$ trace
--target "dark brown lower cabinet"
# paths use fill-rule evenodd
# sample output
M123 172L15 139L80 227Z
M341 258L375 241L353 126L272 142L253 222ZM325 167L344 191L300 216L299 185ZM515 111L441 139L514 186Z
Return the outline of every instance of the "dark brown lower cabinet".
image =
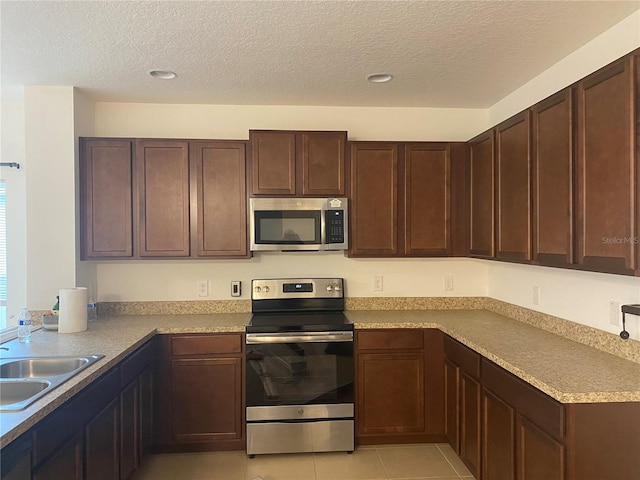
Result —
M124 479L128 479L139 466L139 458L137 445L137 441L139 433L139 421L137 413L139 409L139 383L134 381L123 390L120 396L121 411L120 412L121 425L120 434L120 478Z
M146 452L150 451L152 436L152 342L148 342L42 420L10 444L2 447L2 480L127 480L139 466Z
M475 477L482 480L640 480L640 464L636 455L640 448L640 402L565 404L559 402L449 336L444 336L444 367L445 429L446 439Z
M0 454L0 478L3 480L27 480L31 478L31 459L32 443L31 432L26 432L12 442L7 445L3 445Z
M160 335L159 352L160 360L157 367L159 374L155 391L157 408L155 413L156 437L155 450L164 452L230 450L243 450L245 446L244 419L244 336L239 333L223 333L219 334Z
M481 414L480 355L446 335L444 339L445 411L446 439L467 467L475 477L479 478L480 471L481 425L480 427Z
M63 444L56 454L52 456L38 467L32 474L32 480L83 480L83 443L81 434L77 434Z
M480 418L481 390L479 382L463 371L460 376L460 443L459 456L467 466L473 475L477 476L480 470L480 457L481 437Z
M509 480L565 480L564 460L565 456L565 419L564 406L555 400L491 362L483 358L482 363L483 409L482 428L483 432L482 455L482 479Z
M518 414L517 425L516 454L518 469L516 479L521 480L565 480L565 448L563 444L553 438L523 416ZM495 477L499 478L514 478L512 477Z
M376 444L390 442L400 443L432 441L442 441L444 437L443 374L439 366L442 362L442 334L438 330L406 329L363 330L356 333L356 435L358 444Z
M120 407L120 480L127 480L141 466L145 453L151 449L152 425L152 362L154 345L150 341L123 361L120 367L121 380Z
M233 442L243 438L241 419L242 392L241 375L243 362L241 358L222 358L184 359L172 359L172 382L173 428L175 441L179 443L208 442Z
M482 478L498 480L515 480L515 410L485 388L482 393Z
M445 436L447 441L457 453L459 451L460 445L459 441L460 421L460 404L459 395L460 369L457 365L453 363L446 357L444 360L444 393L445 399L444 403L445 411Z
M89 422L85 428L85 480L119 480L119 450L120 404L116 397L96 417Z

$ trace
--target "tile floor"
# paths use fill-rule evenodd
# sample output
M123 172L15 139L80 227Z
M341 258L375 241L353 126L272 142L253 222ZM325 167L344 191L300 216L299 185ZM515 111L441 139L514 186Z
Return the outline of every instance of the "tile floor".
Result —
M244 452L223 452L152 455L132 480L353 480L428 480L474 480L470 473L448 444L415 444L409 445L360 446L353 454L333 453L262 455L249 459Z

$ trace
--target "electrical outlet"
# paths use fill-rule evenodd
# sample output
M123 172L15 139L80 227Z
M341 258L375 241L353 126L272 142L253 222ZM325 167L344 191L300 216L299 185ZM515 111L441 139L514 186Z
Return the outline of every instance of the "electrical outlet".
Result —
M232 281L231 284L231 296L234 297L240 297L241 295L241 281Z
M609 303L609 311L610 315L609 324L616 326L621 326L621 302L611 301Z
M208 297L209 295L209 289L208 280L198 280L197 283L197 295L200 297Z
M443 289L446 291L452 291L454 290L453 281L453 275L445 275L443 278Z
M533 293L532 297L533 305L539 305L540 303L540 289L538 286L534 286L533 289Z
M373 278L373 291L376 292L382 292L383 290L383 276L381 275L374 275Z

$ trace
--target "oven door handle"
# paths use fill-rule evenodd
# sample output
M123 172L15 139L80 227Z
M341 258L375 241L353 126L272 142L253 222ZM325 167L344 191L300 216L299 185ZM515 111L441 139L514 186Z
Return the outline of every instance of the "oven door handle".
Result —
M246 344L259 344L282 343L302 343L325 342L353 342L353 332L307 332L298 334L286 333L279 334L267 333L254 333L246 334Z

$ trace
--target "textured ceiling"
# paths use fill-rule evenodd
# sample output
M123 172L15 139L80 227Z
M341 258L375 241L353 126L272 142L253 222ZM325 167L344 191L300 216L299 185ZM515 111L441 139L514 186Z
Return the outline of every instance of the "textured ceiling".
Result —
M622 1L228 1L4 1L0 2L1 78L3 89L14 85L73 85L100 101L174 103L448 107L483 108L493 104L599 34L640 8L640 0ZM156 80L147 75L150 69L169 69L178 72L178 78L171 81ZM367 73L388 72L396 78L389 84L369 84L365 79Z

